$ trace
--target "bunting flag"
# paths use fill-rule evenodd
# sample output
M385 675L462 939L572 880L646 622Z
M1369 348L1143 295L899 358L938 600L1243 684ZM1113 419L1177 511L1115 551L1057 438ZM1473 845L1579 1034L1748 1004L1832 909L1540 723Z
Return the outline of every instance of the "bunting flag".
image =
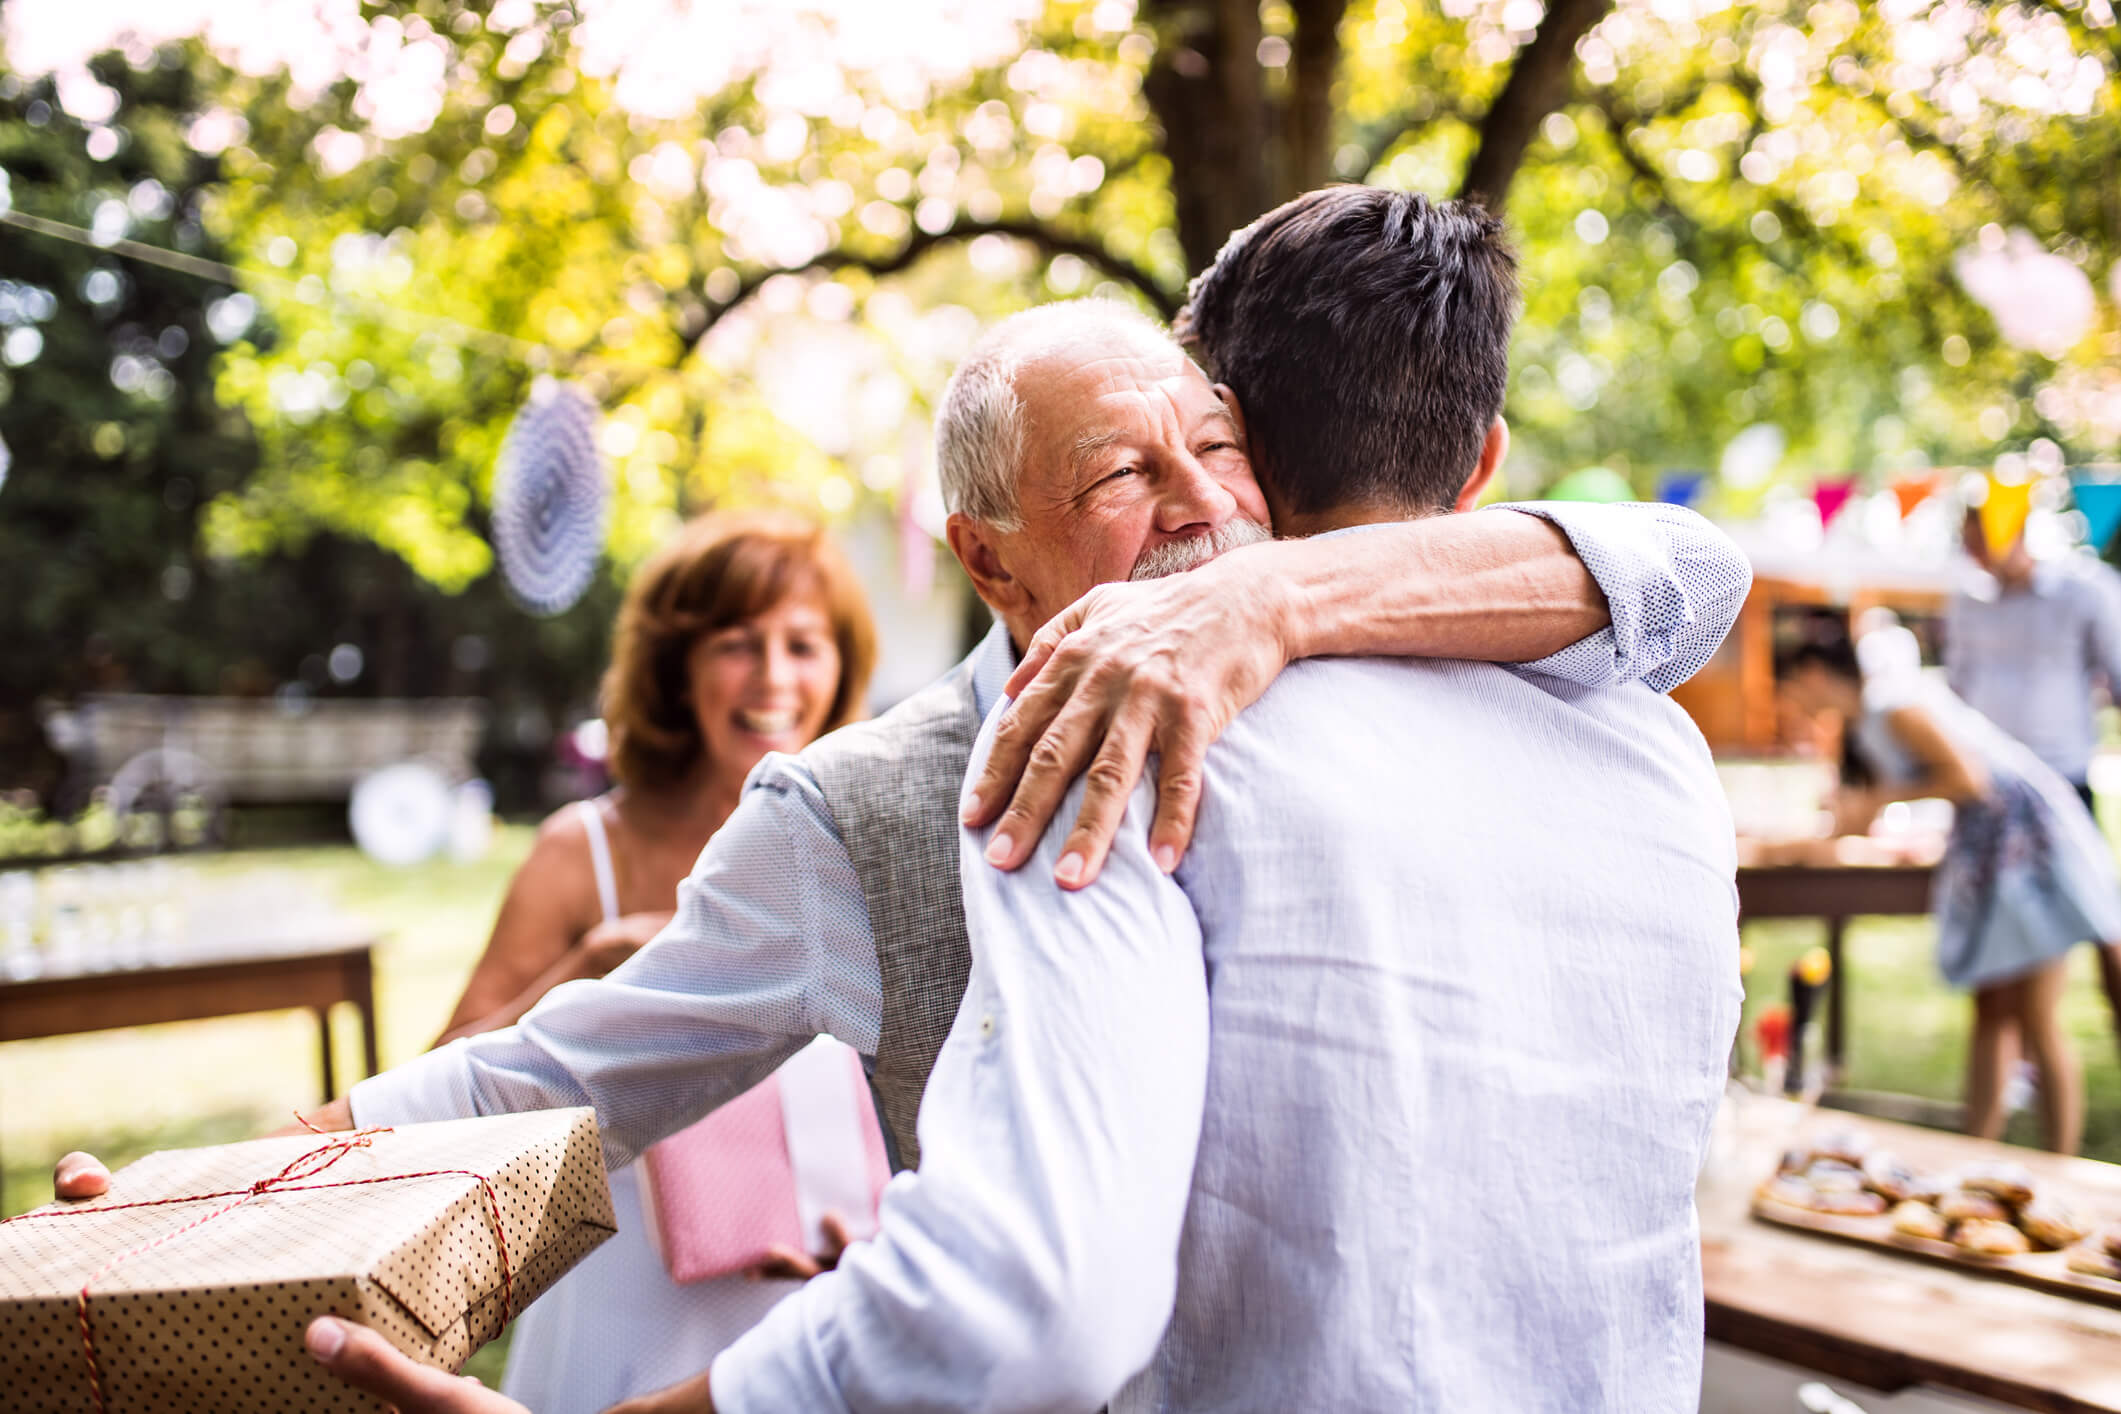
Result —
M2094 550L2103 555L2121 525L2121 483L2083 481L2072 487L2075 506L2087 521L2087 541Z
M1903 520L1939 489L1942 479L1938 472L1925 472L1904 474L1893 479L1891 489L1897 501L1900 515Z
M2003 482L1992 472L1987 475L1987 494L1979 509L1979 519L1991 560L2001 560L2018 541L2029 515L2033 486L2031 481Z
M1856 478L1823 479L1815 484L1812 494L1823 526L1831 526L1835 518L1846 505L1856 491L1857 483Z
M1666 472L1660 475L1656 492L1657 501L1692 509L1696 505L1707 485L1708 479L1706 472L1685 470Z

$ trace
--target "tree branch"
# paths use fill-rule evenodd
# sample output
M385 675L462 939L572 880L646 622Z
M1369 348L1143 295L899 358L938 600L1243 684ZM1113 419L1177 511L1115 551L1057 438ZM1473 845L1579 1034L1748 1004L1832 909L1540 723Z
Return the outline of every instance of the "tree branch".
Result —
M1530 42L1522 48L1503 87L1481 123L1478 144L1459 192L1459 198L1479 202L1500 214L1512 180L1542 120L1566 100L1571 86L1577 43L1611 6L1611 0L1549 0L1545 16Z
M1434 95L1427 95L1431 100L1430 111L1423 115L1406 117L1385 127L1372 139L1360 143L1364 152L1364 174L1375 168L1394 147L1407 138L1438 122L1459 120L1474 126L1473 119L1454 102L1435 100Z
M881 277L907 270L936 247L992 234L1027 241L1051 257L1068 254L1142 293L1167 323L1177 313L1181 300L1146 269L1114 253L1094 241L1055 230L1033 219L1002 218L991 221L961 220L940 234L917 230L898 251L880 258L842 249L829 250L798 266L760 270L747 275L727 303L717 303L701 289L694 289L708 313L692 344L695 349L721 318L756 294L765 283L777 276L852 269Z
M1647 182L1656 194L1658 210L1680 228L1675 234L1689 254L1699 257L1699 223L1677 204L1664 173L1634 147L1629 135L1637 121L1621 112L1609 96L1601 95L1590 100L1590 106L1603 114L1613 144L1623 161L1639 180Z

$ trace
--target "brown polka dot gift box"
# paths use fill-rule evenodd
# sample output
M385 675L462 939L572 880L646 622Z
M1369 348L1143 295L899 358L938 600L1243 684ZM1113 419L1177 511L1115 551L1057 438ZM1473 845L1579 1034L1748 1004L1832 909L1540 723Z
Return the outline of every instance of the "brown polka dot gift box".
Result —
M452 1370L615 1229L594 1114L585 1108L329 1134L319 1133L152 1154L115 1174L107 1195L83 1203L52 1204L0 1224L0 1406L11 1414L288 1414L292 1411L376 1411L378 1404L329 1377L304 1350L303 1331L313 1317L330 1312L366 1324L417 1359Z

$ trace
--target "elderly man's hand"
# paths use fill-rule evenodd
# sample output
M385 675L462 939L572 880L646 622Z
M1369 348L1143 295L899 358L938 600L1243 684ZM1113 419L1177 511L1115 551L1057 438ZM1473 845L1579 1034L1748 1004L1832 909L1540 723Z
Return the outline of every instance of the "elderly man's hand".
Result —
M306 1331L306 1344L312 1356L346 1384L381 1399L398 1414L530 1414L523 1406L485 1387L474 1377L453 1375L422 1364L401 1353L369 1328L336 1317L327 1316L314 1319ZM595 1358L592 1352L583 1352L584 1358Z
M1032 641L1007 688L1015 698L997 728L992 750L962 818L976 828L1000 818L987 858L1007 870L1029 858L1075 778L1088 772L1087 792L1055 873L1062 886L1077 889L1095 881L1150 752L1160 754L1155 818L1149 836L1152 855L1166 872L1175 869L1191 839L1200 798L1205 754L1236 714L1254 702L1290 660L1279 578L1262 572L1276 546L1263 545L1232 551L1200 568L1158 580L1100 585L1048 623Z
M62 1200L76 1201L101 1196L109 1189L110 1175L107 1167L93 1155L78 1150L62 1156L55 1164L53 1178L55 1196Z

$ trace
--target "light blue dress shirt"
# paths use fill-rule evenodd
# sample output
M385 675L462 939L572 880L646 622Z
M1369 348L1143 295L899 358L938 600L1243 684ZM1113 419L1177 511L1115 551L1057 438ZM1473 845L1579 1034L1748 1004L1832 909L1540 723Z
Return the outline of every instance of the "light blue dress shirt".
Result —
M2093 698L2103 684L2110 694L2121 693L2121 580L2104 564L2082 556L2038 565L2026 590L2003 593L1995 580L1985 574L1953 597L1946 615L1944 654L1949 684L1960 699L2024 745L2069 782L2083 784L2098 740Z
M882 1017L881 980L869 918L858 878L817 782L799 758L775 754L754 770L742 800L679 889L675 918L656 939L606 978L555 987L517 1026L453 1042L354 1086L349 1099L359 1124L393 1124L586 1104L597 1109L609 1166L615 1167L750 1088L818 1034L832 1035L873 1057ZM1674 506L1531 503L1509 507L1546 518L1562 529L1608 599L1612 626L1522 669L1591 687L1638 680L1662 692L1688 677L1715 653L1750 587L1750 566L1733 542L1695 513ZM996 702L1014 664L1011 644L998 627L973 654L975 699L983 716Z
M881 1233L781 1305L714 1365L719 1410L1091 1410L1131 1410L1684 1411L1699 1401L1702 1294L1693 1196L1740 1007L1732 824L1706 747L1683 711L1636 685L1597 690L1489 665L1338 659L1293 666L1212 750L1196 840L1174 880L1148 860L1152 790L1139 789L1100 883L1073 895L1051 882L1063 835L1008 876L982 862L985 834L965 836L960 858L974 962L967 994L920 1111L922 1167L887 1190Z

